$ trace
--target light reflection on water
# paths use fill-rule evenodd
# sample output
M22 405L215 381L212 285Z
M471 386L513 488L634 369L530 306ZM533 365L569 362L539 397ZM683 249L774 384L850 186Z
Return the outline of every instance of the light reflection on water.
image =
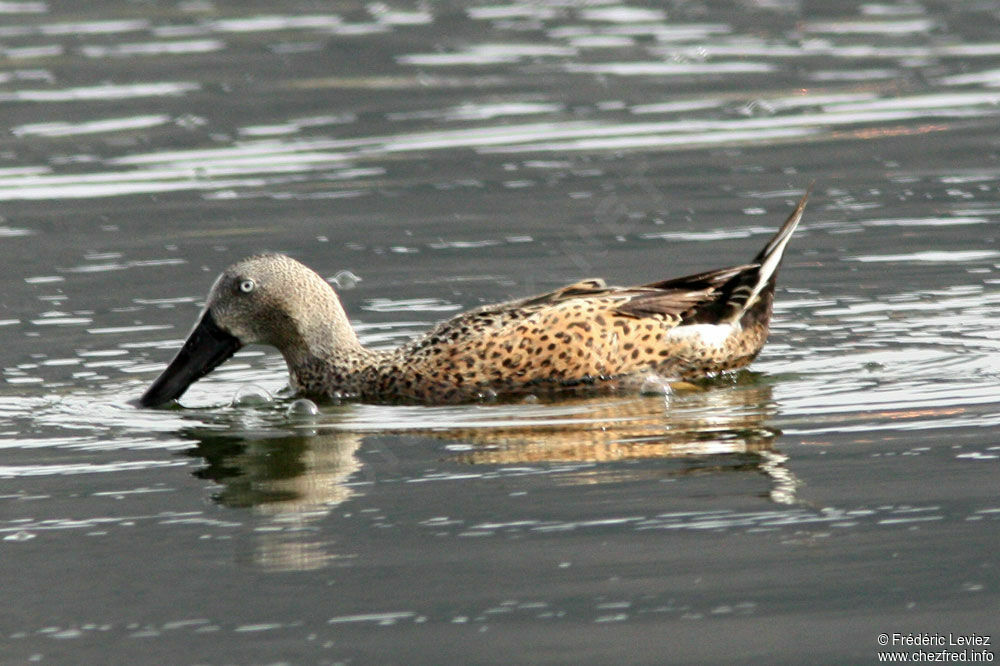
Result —
M46 166L35 167L35 172L0 176L0 200L79 198L191 190L225 190L233 188L258 188L297 182L290 174L307 174L324 181L353 181L386 174L382 167L357 167L356 163L392 154L473 147L485 153L510 153L640 148L683 149L716 144L770 143L782 141L825 138L839 126L877 127L883 124L932 118L971 118L997 115L998 93L955 93L831 104L824 94L811 101L807 95L796 100L798 106L822 106L822 112L727 120L708 119L661 122L614 122L580 121L503 125L344 139L325 138L251 141L233 147L127 155L99 160L107 166L132 168L72 175L53 173ZM133 129L163 124L156 116L97 121L83 125L35 124L16 127L18 133L57 136L114 131L131 125ZM74 91L66 99L118 97L117 91ZM474 108L466 107L465 114L475 114ZM145 91L154 96L168 92Z
M132 145L88 157L94 168L65 174L56 164L21 166L22 173L0 177L0 201L118 196L160 192L250 190L309 181L362 180L385 174L384 168L366 165L390 154L470 148L496 153L611 150L657 147L665 151L717 145L772 144L830 139L841 127L851 127L859 139L887 130L902 122L935 119L944 122L997 116L993 69L937 78L942 91L870 87L837 89L832 71L821 72L831 87L767 90L749 100L743 90L724 87L711 96L638 103L601 101L580 120L565 104L544 99L510 99L385 113L383 126L406 121L478 123L478 127L356 136L357 115L348 113L292 118L240 128L241 136L288 136L286 141L249 142L180 152L165 146L151 153L137 154ZM920 58L991 58L1000 53L997 43L859 46L850 35L876 33L889 40L923 32L917 27L937 23L926 18L806 21L803 32L825 35L780 43L735 34L728 24L666 21L635 8L577 8L562 6L513 11L508 7L467 9L469 20L493 22L502 33L514 26L504 23L514 17L559 24L576 18L581 24L551 26L539 42L474 44L457 51L398 55L395 61L405 68L459 68L480 65L506 65L506 78L555 66L567 76L675 77L683 79L723 78L731 86L730 77L782 70L786 60L864 59L895 63L895 75L918 68ZM337 15L286 16L276 15L203 19L183 10L164 26L147 19L42 23L2 27L0 36L23 40L38 36L60 39L70 35L132 36L143 33L189 39L85 45L78 52L85 58L183 57L238 48L226 40L232 35L304 34L327 39L345 30L362 34L369 28L406 31L435 21L428 11L405 12L372 5L370 24L352 24ZM204 93L202 83L187 81L143 82L60 88L43 67L50 54L42 50L31 59L38 67L1 83L48 82L48 87L0 90L0 104L105 102L144 98L192 97ZM196 131L207 122L203 116L146 114L77 121L31 122L11 128L15 136L62 137L153 131L155 136ZM615 61L618 49L600 39L624 37L626 52L656 56L654 61ZM641 123L620 117L621 108L633 114L682 115L680 119ZM515 125L505 120L522 116L543 117L549 121ZM418 85L448 87L448 81L429 77ZM653 37L655 43L633 42L636 37Z

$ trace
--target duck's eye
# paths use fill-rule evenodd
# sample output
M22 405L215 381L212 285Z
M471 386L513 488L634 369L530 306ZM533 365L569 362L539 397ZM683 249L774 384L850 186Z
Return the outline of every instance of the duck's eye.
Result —
M245 279L239 282L238 289L243 293L250 293L254 291L256 287L255 282L251 279Z

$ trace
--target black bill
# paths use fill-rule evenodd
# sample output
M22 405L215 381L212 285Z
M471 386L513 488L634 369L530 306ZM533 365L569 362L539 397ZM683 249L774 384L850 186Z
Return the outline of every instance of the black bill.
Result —
M233 355L242 345L237 338L220 328L213 319L210 312L206 311L201 320L189 335L183 346L168 366L140 398L139 405L143 407L155 407L180 397L190 385L210 372Z

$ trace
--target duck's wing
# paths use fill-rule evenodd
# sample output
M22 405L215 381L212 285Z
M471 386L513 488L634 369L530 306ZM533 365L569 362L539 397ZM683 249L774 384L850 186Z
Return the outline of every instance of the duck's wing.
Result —
M623 291L630 294L630 298L615 309L618 314L635 318L654 317L670 320L675 320L677 324L716 323L734 320L742 311L748 294L747 285L754 283L759 269L759 264L747 264L662 281Z
M736 275L750 266L718 270L649 284L630 287L608 286L603 279L592 278L580 281L552 291L526 298L482 307L471 313L478 317L512 316L512 320L519 320L537 312L568 305L573 301L601 302L600 309L612 314L633 318L654 317L664 321L680 323L717 298L721 289Z

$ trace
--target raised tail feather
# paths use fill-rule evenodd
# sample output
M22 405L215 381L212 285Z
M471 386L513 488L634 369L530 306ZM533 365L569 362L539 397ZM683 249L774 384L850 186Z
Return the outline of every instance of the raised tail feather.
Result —
M760 295L773 287L782 256L789 239L801 219L809 194L810 187L784 224L751 263L646 284L636 288L629 295L629 300L616 308L618 314L637 317L659 315L679 318L679 325L734 322L739 320L760 301Z
M786 246L802 217L812 188L811 184L783 225L756 256L751 264L741 267L718 290L718 295L714 307L718 319L724 321L737 321L757 303L759 295L766 290L773 288Z
M776 277L786 246L802 217L812 188L811 183L793 211L779 230L758 254L753 262L760 265L757 281L747 301L747 305L751 305L756 297L768 284L773 282Z

